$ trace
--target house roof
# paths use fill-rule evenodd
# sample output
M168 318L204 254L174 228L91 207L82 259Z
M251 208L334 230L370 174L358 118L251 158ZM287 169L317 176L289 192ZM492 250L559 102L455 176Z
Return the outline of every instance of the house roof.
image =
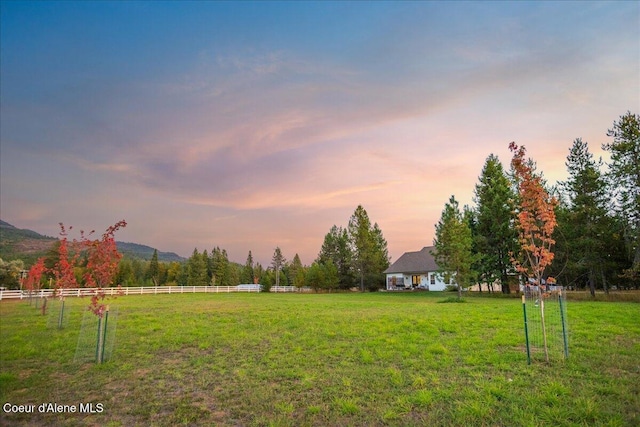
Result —
M411 252L406 252L387 269L383 272L386 274L393 273L420 273L433 272L438 270L438 267L435 261L435 257L430 253L435 250L435 246L428 246L419 251Z

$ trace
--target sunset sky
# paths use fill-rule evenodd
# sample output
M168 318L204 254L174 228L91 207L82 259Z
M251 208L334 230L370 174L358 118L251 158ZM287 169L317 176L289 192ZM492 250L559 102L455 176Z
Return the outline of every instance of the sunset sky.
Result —
M313 262L331 225L345 226L359 203L384 232L393 262L403 253L433 244L434 226L452 193L463 205L472 203L474 187L488 154L496 153L508 169L510 140L524 146L550 182L566 179L565 159L575 137L583 138L597 157L614 121L629 110L640 114L640 2L188 2L0 2L0 218L14 225L57 237L59 221L78 229L101 231L122 218L129 223L116 239L140 243L189 257L194 249L226 248L231 260L244 263L249 249L263 265L269 264L276 245L290 261L297 252L305 265Z

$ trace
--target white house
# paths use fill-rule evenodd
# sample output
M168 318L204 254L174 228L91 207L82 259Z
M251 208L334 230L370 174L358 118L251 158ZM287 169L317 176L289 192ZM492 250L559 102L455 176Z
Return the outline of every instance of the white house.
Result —
M444 291L447 284L437 276L438 268L432 253L435 249L434 245L415 252L406 252L385 271L386 277L386 290L414 289L421 289L433 291Z

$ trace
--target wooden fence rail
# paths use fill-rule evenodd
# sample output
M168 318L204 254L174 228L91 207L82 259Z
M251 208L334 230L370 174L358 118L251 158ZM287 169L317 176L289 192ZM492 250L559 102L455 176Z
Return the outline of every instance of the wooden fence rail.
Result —
M261 292L259 285L239 285L237 286L169 286L106 288L102 289L106 295L133 295L166 294L203 293ZM50 297L54 294L54 289L43 289L29 293L28 291L20 290L0 290L0 300L7 299L23 299L31 297L37 297L39 298ZM72 289L63 289L59 291L58 295L74 297L91 296L96 294L97 288L74 288ZM293 286L272 286L270 292L309 292L310 288L297 288Z

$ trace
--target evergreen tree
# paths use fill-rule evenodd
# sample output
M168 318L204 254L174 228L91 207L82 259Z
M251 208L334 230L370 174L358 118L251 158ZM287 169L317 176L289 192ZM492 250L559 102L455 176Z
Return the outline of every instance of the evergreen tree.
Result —
M257 283L261 283L261 278L264 273L264 269L261 264L262 263L257 262L255 265L254 270L254 276L256 281L257 279Z
M365 285L370 289L377 289L384 281L383 271L389 266L389 260L386 241L383 236L381 231L377 224L372 226L368 215L365 209L360 204L354 212L349 221L347 229L352 256L352 263L353 269L359 278L361 291L364 291Z
M159 282L159 276L160 272L158 260L158 254L157 249L155 249L150 262L148 271L147 276L152 282L154 286L158 286Z
M324 290L330 291L338 287L338 270L331 260L328 260L325 264L321 264L315 261L308 269L306 276L306 285L315 291Z
M325 288L325 281L324 272L321 264L314 262L309 268L306 275L306 285L312 289L316 292L321 289Z
M353 255L352 262L360 282L361 291L364 291L364 277L369 273L373 266L372 253L374 243L370 233L371 223L366 210L359 204L348 223L348 231Z
M472 251L472 240L471 231L460 210L459 205L454 196L451 196L442 213L441 218L436 226L436 236L434 240L435 251L434 256L439 269L439 275L447 282L450 277L456 282L458 290L458 298L461 298L463 289L471 285L475 277L472 267L475 257Z
M175 284L179 283L179 278L181 274L183 264L179 262L174 261L169 264L167 268L167 275L165 283L170 284L175 283Z
M206 274L206 285L210 285L211 283L213 274L211 258L208 253L206 249L205 249L201 255L203 262L205 266Z
M241 278L241 282L247 284L254 284L255 277L254 270L254 263L252 253L253 252L249 251L245 264L243 268Z
M289 284L295 285L299 272L303 270L303 266L299 256L296 252L291 263L288 267L287 272L288 280Z
M187 263L187 286L201 286L206 285L208 281L207 276L206 265L204 260L201 255L196 248L195 248L192 254Z
M176 276L176 281L179 287L180 286L186 286L188 281L188 263L180 263L179 266L179 270L177 275Z
M327 264L330 260L338 270L338 282L340 287L344 289L350 289L354 284L354 274L352 261L353 255L347 230L334 225L325 236L321 249L315 262L322 264Z
M388 253L387 242L383 235L382 231L377 223L375 222L372 230L373 246L373 266L372 276L370 281L374 284L375 288L385 287L385 277L383 273L390 265L390 257Z
M611 161L608 176L615 191L617 202L617 213L625 227L624 234L630 261L632 262L632 267L624 275L637 285L640 281L640 115L628 112L613 124L613 128L607 132L607 136L612 137L614 141L602 145L602 148L611 153Z
M585 277L592 295L595 296L596 281L602 280L603 288L607 289L604 270L606 262L605 255L607 245L611 240L606 204L608 200L605 183L600 171L601 161L595 162L587 144L578 138L574 142L567 159L566 165L569 173L569 179L561 185L568 199L568 205L561 215L563 235L567 242L566 249L568 271L572 272L575 277Z
M275 275L273 271L274 270L268 269L264 271L263 272L260 279L260 284L262 288L262 292L270 292L271 289L274 284L275 279Z
M275 273L275 286L280 286L281 280L280 274L281 270L285 264L286 260L282 253L280 247L275 247L274 254L272 258L272 266ZM286 282L286 276L283 281ZM283 286L287 284L285 283Z
M491 285L498 280L504 294L509 293L508 276L512 269L510 254L517 252L517 232L514 226L515 218L514 213L515 209L514 205L515 195L508 177L504 170L502 165L497 156L491 154L486 160L478 183L475 188L475 195L474 200L477 206L475 211L474 240L475 251L479 255L477 265L481 281Z
M212 252L212 281L213 285L218 286L230 286L229 282L230 283L228 275L229 263L228 256L226 250L215 247Z
M118 271L115 282L121 285L126 287L131 286L135 283L135 277L131 260L127 258L123 258L118 266Z

